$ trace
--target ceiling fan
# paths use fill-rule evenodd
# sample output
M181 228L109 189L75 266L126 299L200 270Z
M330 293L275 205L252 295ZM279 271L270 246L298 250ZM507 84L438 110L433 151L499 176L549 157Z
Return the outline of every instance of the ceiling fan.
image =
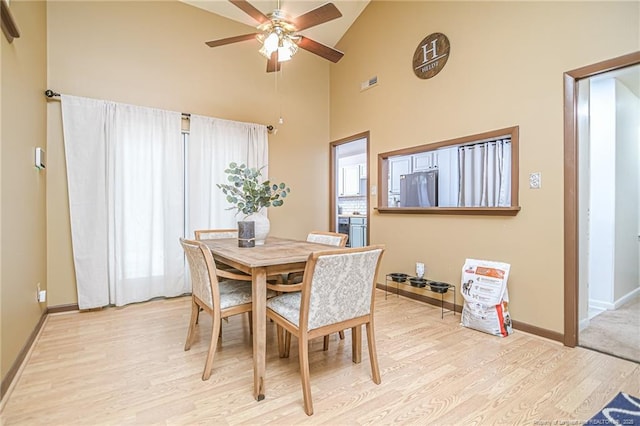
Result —
M278 0L278 8L266 15L245 0L228 0L233 4L258 22L257 32L205 42L208 46L215 47L253 39L257 39L263 47L258 51L267 58L267 72L280 71L280 63L289 60L301 48L336 63L341 59L344 54L337 50L313 40L298 33L298 32L341 17L341 13L333 3L327 3L295 18L288 18L280 8Z

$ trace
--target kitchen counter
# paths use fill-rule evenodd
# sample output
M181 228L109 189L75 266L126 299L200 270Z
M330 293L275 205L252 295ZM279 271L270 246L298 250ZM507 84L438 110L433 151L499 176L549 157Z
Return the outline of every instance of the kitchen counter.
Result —
M348 217L365 218L368 216L364 214L339 214L338 217Z

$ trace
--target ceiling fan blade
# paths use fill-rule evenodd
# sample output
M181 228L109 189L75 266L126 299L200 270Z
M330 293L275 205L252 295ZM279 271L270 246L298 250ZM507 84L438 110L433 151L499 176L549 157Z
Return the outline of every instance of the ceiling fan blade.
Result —
M300 40L298 42L299 47L324 58L335 63L337 63L344 55L344 53L325 45L303 36L300 36Z
M292 22L298 31L304 30L312 27L338 18L342 16L341 12L337 8L333 3L327 3L319 7L295 18Z
M280 69L280 63L278 60L277 51L273 51L275 52L272 52L271 57L267 62L267 72L272 72L279 71Z
M255 39L258 33L253 33L231 37L217 40L209 41L205 43L210 47L215 47L229 44L248 40Z
M269 18L259 10L245 0L228 0L233 4L250 16L256 21L260 24L262 24L269 21Z

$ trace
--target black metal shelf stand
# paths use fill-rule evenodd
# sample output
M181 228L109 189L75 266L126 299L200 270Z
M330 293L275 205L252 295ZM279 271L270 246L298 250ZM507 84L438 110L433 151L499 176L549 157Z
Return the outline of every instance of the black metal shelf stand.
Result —
M456 290L455 285L446 283L440 283L442 284L446 284L446 290L444 287L441 289L446 291L439 291L433 289L430 285L430 283L436 283L436 281L430 280L426 280L426 286L417 288L428 288L431 292L435 293L440 294L441 300L441 320L444 316L444 313L448 313L452 312L455 317ZM386 274L385 279L385 301L387 298L389 282L396 283L396 294L399 298L399 283L405 283L409 280L409 276L403 281L399 281L393 278L391 274ZM444 294L450 290L453 294L453 309L444 310Z

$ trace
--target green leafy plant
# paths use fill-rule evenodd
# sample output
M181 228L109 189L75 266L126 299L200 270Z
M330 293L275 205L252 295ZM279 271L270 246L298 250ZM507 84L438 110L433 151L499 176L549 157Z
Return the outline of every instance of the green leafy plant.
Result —
M228 209L236 209L238 213L242 212L243 214L248 215L258 212L262 207L275 207L282 206L286 197L290 193L290 189L285 183L273 184L268 180L261 182L261 169L250 168L243 164L231 162L225 172L228 176L229 184L216 184L226 196L226 200L234 205Z

